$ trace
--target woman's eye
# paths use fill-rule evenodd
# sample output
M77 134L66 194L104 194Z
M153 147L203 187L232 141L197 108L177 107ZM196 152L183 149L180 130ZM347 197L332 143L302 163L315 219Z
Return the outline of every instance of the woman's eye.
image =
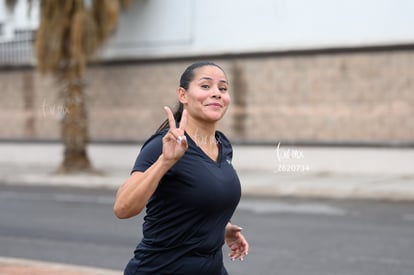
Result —
M226 92L227 91L227 87L221 87L218 89L222 92Z
M206 84L200 86L204 89L208 89L210 86Z

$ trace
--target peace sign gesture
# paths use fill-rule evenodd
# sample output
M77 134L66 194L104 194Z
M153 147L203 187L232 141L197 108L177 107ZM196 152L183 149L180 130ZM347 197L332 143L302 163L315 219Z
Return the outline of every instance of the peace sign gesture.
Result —
M169 107L164 107L165 110L168 116L169 126L169 130L163 138L163 148L162 152L165 159L171 161L176 161L180 159L184 154L188 147L188 143L186 137L184 133L187 122L187 111L183 109L183 111L180 123L179 128L176 127L176 122L173 113Z

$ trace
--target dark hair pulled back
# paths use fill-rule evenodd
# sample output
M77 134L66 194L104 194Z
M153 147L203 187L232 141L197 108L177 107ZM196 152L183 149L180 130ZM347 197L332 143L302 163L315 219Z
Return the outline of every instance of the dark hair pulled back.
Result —
M185 69L180 78L180 82L179 86L184 89L188 90L190 82L193 80L194 76L194 71L199 68L206 66L214 66L222 70L223 72L223 69L215 63L210 61L201 61L192 64ZM180 102L178 102L178 106L176 108L173 112L174 118L176 122L180 122L184 108L183 104ZM159 127L156 132L157 133L158 133L165 129L169 128L169 122L167 118Z

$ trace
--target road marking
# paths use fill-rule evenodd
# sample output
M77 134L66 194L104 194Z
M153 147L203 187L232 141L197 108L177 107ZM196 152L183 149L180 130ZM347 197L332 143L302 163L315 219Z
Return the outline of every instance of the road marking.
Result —
M414 221L414 214L403 214L402 219L405 221Z
M32 193L23 193L10 191L0 192L0 198L5 199L33 200L51 200L59 202L78 203L84 203L107 204L114 204L115 196L91 195L74 194L54 193L50 194Z
M321 203L295 203L279 202L259 199L257 200L242 199L237 209L251 211L258 214L277 213L293 213L300 214L319 215L342 216L347 214L347 210ZM88 195L78 194L56 193L47 194L43 193L25 193L9 191L0 193L0 198L5 199L36 200L51 200L59 202L74 203L88 203L109 205L114 203L115 197L106 195ZM407 215L406 220L411 219Z
M317 203L294 203L278 202L266 200L242 200L237 208L250 211L260 214L275 213L288 213L321 215L342 216L346 215L347 211L343 209L331 206L327 204Z
M410 264L399 259L382 257L375 257L377 258L361 256L353 257L355 256L351 256L349 257L348 257L347 261L351 263L375 263L385 265L393 265Z
M68 194L56 194L52 197L57 201L63 202L86 203L107 204L113 204L115 200L115 197L110 196L92 195L82 195L76 194L78 195Z

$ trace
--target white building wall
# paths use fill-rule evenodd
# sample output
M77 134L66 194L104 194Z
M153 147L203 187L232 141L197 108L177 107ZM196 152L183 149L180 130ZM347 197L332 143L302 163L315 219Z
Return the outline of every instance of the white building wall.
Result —
M117 32L103 52L106 58L143 58L174 57L215 54L232 54L243 53L343 47L354 47L414 43L414 1L410 0L278 0L167 0L137 0L121 18Z
M38 27L39 21L39 0L32 0L32 9L29 5L29 0L17 0L16 5L12 11L9 10L6 5L5 0L0 0L0 22L6 22L11 25L17 29L34 29Z

